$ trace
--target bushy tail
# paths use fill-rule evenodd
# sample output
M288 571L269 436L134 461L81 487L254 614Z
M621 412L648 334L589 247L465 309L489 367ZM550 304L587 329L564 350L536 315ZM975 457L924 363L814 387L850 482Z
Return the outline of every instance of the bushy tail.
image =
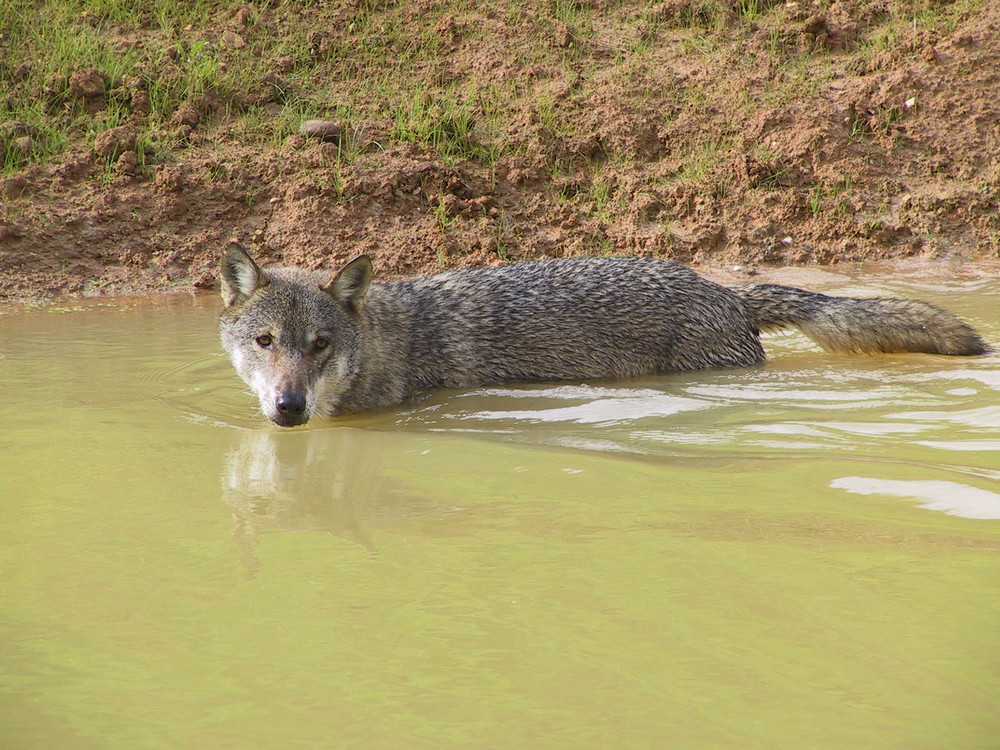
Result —
M987 355L991 350L974 329L955 316L930 304L914 300L898 298L863 298L833 297L789 287L766 284L749 284L731 288L746 300L759 329L763 331L794 326L828 351L865 353L920 352L950 355Z

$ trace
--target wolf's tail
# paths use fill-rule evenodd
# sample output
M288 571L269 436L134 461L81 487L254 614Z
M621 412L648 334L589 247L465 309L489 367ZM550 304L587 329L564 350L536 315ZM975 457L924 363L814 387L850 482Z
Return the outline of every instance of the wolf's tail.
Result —
M828 351L865 353L920 352L950 355L978 355L991 353L991 349L973 328L952 314L932 305L915 300L896 298L865 298L833 297L789 287L767 284L750 284L732 287L746 302L759 329L763 331L794 326Z

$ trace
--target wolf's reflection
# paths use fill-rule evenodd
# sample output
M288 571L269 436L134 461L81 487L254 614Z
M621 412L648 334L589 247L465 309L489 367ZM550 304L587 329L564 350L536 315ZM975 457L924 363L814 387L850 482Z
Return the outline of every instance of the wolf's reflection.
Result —
M385 477L386 465L418 449L412 436L343 427L335 429L281 432L254 430L241 431L239 442L228 455L222 472L223 500L232 510L235 522L234 535L242 561L251 573L261 566L255 552L259 534L270 531L323 531L358 543L374 554L376 549L368 528L379 520L454 510L404 493L398 482Z

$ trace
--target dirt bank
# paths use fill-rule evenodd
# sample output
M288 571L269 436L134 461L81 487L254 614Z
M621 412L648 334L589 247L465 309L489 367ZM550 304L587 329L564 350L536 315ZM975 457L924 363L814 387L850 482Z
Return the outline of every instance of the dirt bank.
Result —
M111 16L67 12L58 23L115 54L108 58L69 59L50 70L40 47L21 59L15 31L0 37L0 74L12 83L0 120L4 175L0 183L0 303L64 295L97 295L212 287L219 250L232 238L250 245L265 259L328 268L365 251L385 277L549 256L610 253L652 255L691 264L785 265L911 258L952 260L994 258L1000 253L1000 4L991 2L720 2L673 0L657 4L591 1L470 6L452 2L209 3L212 14L171 23L151 13ZM322 138L300 135L299 124L312 117L335 121L339 130ZM38 5L24 2L23 13L43 13ZM164 81L185 80L166 96ZM199 65L210 73L190 82Z

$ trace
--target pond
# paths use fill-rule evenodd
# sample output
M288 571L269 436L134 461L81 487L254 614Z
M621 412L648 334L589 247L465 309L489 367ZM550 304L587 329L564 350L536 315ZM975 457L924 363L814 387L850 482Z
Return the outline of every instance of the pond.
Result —
M1000 356L957 358L917 355L868 357L824 354L799 334L767 335L768 363L760 367L582 384L507 386L438 393L401 407L285 431L268 424L218 348L215 295L74 302L1 311L0 389L4 395L0 650L4 708L0 713L0 745L12 748L484 747L885 748L995 747L1000 733ZM816 275L807 285L822 292L913 295L959 313L1000 345L1000 276Z

